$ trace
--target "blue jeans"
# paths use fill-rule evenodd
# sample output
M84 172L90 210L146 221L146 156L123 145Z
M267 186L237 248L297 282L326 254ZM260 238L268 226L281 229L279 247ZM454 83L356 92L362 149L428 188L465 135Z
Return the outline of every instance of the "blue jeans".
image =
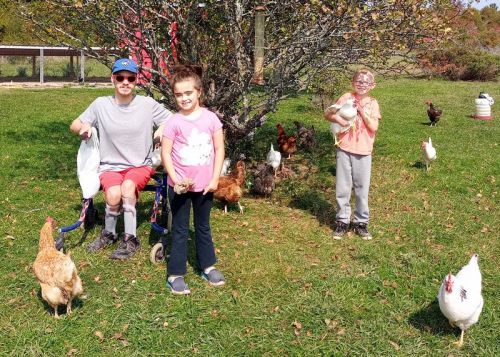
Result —
M189 222L191 207L193 207L193 211L195 234L195 241L198 269L202 270L215 264L216 258L211 234L210 221L210 213L213 202L213 193L210 192L204 195L202 192L188 192L184 194L176 194L172 187L168 186L168 194L172 215L172 244L167 266L167 275L186 275L186 270L189 229Z

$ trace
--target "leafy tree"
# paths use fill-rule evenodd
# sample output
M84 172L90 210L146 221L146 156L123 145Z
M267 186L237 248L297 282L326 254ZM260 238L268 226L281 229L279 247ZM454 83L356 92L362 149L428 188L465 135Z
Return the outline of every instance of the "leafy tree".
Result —
M172 65L178 62L200 64L204 69L205 105L217 112L226 129L226 138L231 152L245 139L251 138L257 128L265 122L267 114L275 109L278 102L290 94L307 88L315 74L326 69L344 70L351 65L369 66L380 71L403 71L409 61L413 61L416 50L433 48L453 34L448 25L450 18L459 14L459 10L450 0L365 0L361 1L343 0L324 1L320 0L259 1L253 0L172 0L120 0L98 1L49 0L19 5L23 14L38 26L38 30L55 44L63 44L87 50L90 55L109 65L109 53L118 48L119 55L132 55L137 58L150 79L143 87L152 94L156 89L165 96L166 105L174 107L168 80ZM266 22L265 85L256 89L252 82L254 67L254 9L259 5L265 5ZM92 51L91 46L98 46L108 49L107 53Z

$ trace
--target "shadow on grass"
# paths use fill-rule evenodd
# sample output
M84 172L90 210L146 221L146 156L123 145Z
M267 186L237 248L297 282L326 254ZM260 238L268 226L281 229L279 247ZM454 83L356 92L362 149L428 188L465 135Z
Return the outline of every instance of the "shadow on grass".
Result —
M43 298L41 292L41 288L38 292L37 296L44 306L44 310L50 315L53 317L55 316L54 311L54 310ZM84 303L83 300L79 299L80 298L75 298L72 302L72 312L74 315L75 309L79 309L83 307ZM67 315L67 306L63 306L59 305L57 309L60 318L62 314ZM61 310L63 311L61 315Z
M412 168L421 169L419 170L425 169L425 164L421 161L416 161L415 163L411 165Z
M414 313L409 317L408 322L414 327L423 332L427 332L436 335L452 335L459 336L459 331L451 327L447 320L442 314L439 307L437 300L432 301L429 305L418 311Z
M293 199L291 200L290 205L295 208L308 211L317 218L320 223L328 226L333 229L335 221L335 208L330 202L326 200L323 193L315 190L310 190L294 195Z

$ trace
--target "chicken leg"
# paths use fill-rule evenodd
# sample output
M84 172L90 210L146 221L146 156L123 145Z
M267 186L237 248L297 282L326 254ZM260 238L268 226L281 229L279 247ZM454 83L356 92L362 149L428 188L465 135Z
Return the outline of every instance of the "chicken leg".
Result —
M463 345L464 334L464 330L461 330L461 335L459 341L454 342L455 346L456 344L458 348L461 348Z
M58 319L60 318L58 314L58 305L56 305L51 307L55 308L54 309L54 316L57 320Z

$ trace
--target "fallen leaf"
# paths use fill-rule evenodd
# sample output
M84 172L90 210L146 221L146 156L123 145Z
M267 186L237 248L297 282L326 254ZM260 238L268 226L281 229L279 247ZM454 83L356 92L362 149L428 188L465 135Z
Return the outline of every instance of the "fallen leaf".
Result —
M399 350L400 348L400 346L396 343L392 341L389 340L389 343L395 348L393 349Z
M336 333L341 336L345 335L345 329L341 328L343 329L341 329Z
M118 339L123 339L123 336L121 332L118 332L113 334L113 338Z
M302 329L302 325L299 321L295 320L292 324L295 328L299 330Z
M101 331L97 331L93 334L96 336L100 339L101 343L104 339L104 336L102 332Z
M77 353L77 349L73 348L71 349L67 352L66 356L72 356Z
M163 327L166 328L170 325L169 324L166 320L163 324Z

